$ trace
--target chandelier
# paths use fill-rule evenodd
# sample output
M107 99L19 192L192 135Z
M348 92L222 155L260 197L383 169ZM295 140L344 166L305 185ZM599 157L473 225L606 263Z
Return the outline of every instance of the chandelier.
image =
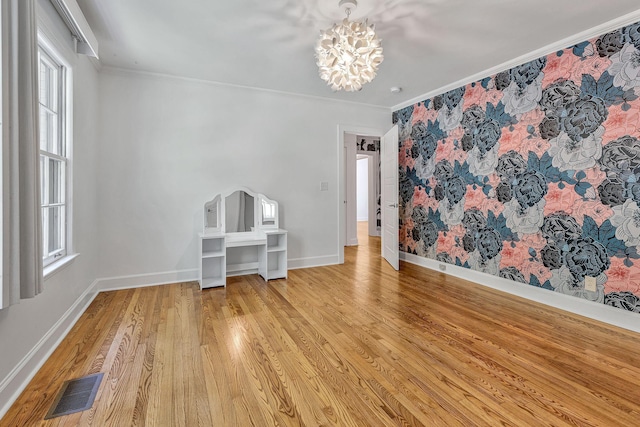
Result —
M348 20L352 9L357 6L356 0L340 0L339 6L344 7L347 16L340 24L336 23L330 28L320 33L320 37L315 48L317 64L320 77L335 91L343 89L347 91L359 91L365 83L371 82L376 75L377 68L383 60L382 47L380 42L375 33L373 24L369 26L367 20L360 22L352 22Z

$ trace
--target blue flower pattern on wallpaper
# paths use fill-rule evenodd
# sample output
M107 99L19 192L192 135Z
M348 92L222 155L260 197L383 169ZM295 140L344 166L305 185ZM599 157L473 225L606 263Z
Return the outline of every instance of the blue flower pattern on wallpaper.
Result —
M568 48L394 112L393 119L400 128L400 250L494 275L511 280L640 313L640 68L640 24L634 24ZM586 280L595 280L595 289L585 286Z

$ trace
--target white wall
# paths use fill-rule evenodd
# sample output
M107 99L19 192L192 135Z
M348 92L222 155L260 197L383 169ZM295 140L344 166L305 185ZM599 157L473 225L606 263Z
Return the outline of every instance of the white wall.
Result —
M367 221L369 214L369 175L368 177L369 169L369 157L357 159L357 221Z
M197 234L202 228L203 203L218 193L236 186L245 186L280 202L280 227L287 229L290 266L314 265L338 260L337 183L338 175L337 124L384 127L391 121L388 109L266 91L257 90L116 70L103 70L100 80L101 113L101 145L98 170L100 266L99 277L113 277L164 272L180 272L197 277ZM320 181L329 181L329 191L320 191Z
M58 17L48 0L39 0L39 12L46 35L63 48L60 52L73 68L74 135L73 156L73 188L74 246L80 256L64 269L45 280L43 293L31 299L23 300L18 304L0 311L0 414L9 394L15 393L15 384L10 381L18 366L34 347L45 338L52 328L90 286L96 277L96 202L95 181L96 155L98 75L96 70L86 57L78 56L72 51L70 35Z

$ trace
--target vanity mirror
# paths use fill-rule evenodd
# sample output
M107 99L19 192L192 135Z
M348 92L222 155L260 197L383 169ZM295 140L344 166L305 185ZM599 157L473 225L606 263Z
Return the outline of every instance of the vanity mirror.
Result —
M255 197L242 190L237 190L225 197L225 232L229 233L242 232L251 232L255 231L254 212Z
M204 205L204 233L254 233L261 229L278 229L278 203L261 194L254 193L247 189L236 189L216 196Z
M218 232L222 231L221 206L221 196L217 195L214 199L206 203L204 207L204 228L205 232Z
M204 224L203 231L200 235L200 282L202 288L226 285L226 276L258 273L266 280L287 277L287 232L279 228L279 219L278 202L244 188L239 188L216 196L204 204Z
M267 201L264 197L261 201L262 207L262 216L261 222L263 226L273 226L277 229L277 204L272 201Z

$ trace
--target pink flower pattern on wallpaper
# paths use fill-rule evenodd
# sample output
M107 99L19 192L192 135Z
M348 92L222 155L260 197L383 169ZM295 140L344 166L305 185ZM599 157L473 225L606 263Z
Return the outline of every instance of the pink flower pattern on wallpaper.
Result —
M529 283L532 274L537 276L538 280L543 282L550 279L552 275L550 270L543 265L540 264L535 258L531 256L530 251L531 247L525 242L515 242L512 248L509 244L502 250L501 269L510 267L518 269L522 272L527 283ZM544 247L544 246L536 248L541 251Z
M603 124L605 131L603 139L610 141L628 135L638 135L640 132L640 104L640 99L627 104L630 108L626 111L623 109L625 104L614 105L609 108L609 113L608 118Z
M549 146L549 142L542 139L537 128L540 122L544 119L544 115L540 110L536 109L524 114L520 116L518 122L511 127L509 132L503 133L500 140L499 153L501 155L512 150L517 152L526 157L530 151L540 155L547 151Z
M640 313L640 91L640 66L635 58L640 57L640 24L634 24L393 112L400 134L400 250L550 290ZM585 279L596 278L596 292L585 289Z
M566 185L564 188L560 188L558 183L548 183L548 192L545 198L546 202L544 209L544 215L547 216L555 212L563 211L573 216L581 226L582 224L582 216L578 216L574 214L574 210L578 202L582 200L582 197L574 191L566 191Z
M456 146L464 135L464 130L460 127L458 127L448 133L448 136L443 143L437 145L436 152L436 158L446 158L453 162L457 161L460 163L464 163L467 159L468 155L465 151L456 149Z
M479 85L477 85L469 88L469 89L464 95L464 104L469 106L474 105L485 106L488 102L495 106L499 103L503 96L503 92L495 89L486 89Z
M578 199L573 206L572 211L572 215L577 219L583 219L586 216L591 217L600 228L603 223L613 215L613 211L610 206L605 205L598 199L592 200ZM579 221L582 223L582 220Z
M459 259L462 264L467 261L469 256L460 243L465 234L464 226L454 226L447 232L440 232L437 241L439 250L443 253L449 254L453 260Z
M591 75L594 79L598 80L602 75L611 65L611 60L607 57L602 57L595 53L593 44L590 43L588 47L584 50L589 50L590 55L585 57L578 61L575 61L570 72L569 80L576 81L581 81L583 75Z
M561 80L569 80L571 77L573 68L577 62L577 58L573 57L570 55L554 55L552 54L547 57L547 66L545 67L543 80L542 83L544 88L555 82Z
M437 120L438 112L432 109L428 109L423 105L421 106L417 106L414 110L412 118L413 120L413 124L420 122L426 123L429 121L433 121Z
M429 197L426 193L425 189L421 187L414 187L413 204L414 207L421 206L427 209L432 208L430 209L434 210L438 208L438 202L433 198Z
M623 260L617 258L613 258L611 266L607 271L607 275L610 279L605 286L607 292L629 292L635 294L640 294L640 268L636 266L630 268L625 265Z
M411 139L406 139L400 148L399 161L399 166L403 168L413 169L415 164L415 160L410 154L413 147L413 143Z

